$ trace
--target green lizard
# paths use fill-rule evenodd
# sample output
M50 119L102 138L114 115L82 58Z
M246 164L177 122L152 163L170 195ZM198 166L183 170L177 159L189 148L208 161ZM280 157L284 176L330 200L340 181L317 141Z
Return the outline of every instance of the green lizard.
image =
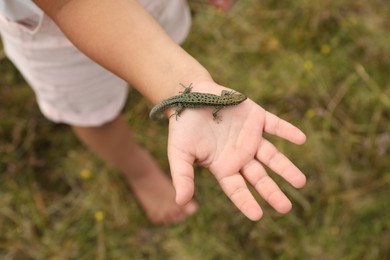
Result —
M192 83L187 87L182 84L181 85L185 88L181 95L174 96L162 101L152 108L149 115L150 119L154 120L160 118L161 112L167 109L172 107L176 107L175 113L170 116L176 116L176 119L185 108L198 108L213 107L214 109L212 114L215 121L219 123L220 119L218 113L222 108L230 106L237 105L247 99L245 95L231 91L223 90L220 96L208 93L191 92L192 87Z

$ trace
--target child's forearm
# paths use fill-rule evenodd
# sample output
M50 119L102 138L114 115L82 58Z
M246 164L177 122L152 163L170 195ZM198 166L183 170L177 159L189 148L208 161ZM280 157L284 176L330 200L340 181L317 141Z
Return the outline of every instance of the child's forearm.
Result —
M133 85L147 98L152 102L156 103L170 96L178 94L179 83L189 84L202 81L211 80L210 74L199 63L172 40L158 24L143 8L136 0L50 0L33 0L36 4L46 12L58 25L72 42L82 51L98 63L105 67Z

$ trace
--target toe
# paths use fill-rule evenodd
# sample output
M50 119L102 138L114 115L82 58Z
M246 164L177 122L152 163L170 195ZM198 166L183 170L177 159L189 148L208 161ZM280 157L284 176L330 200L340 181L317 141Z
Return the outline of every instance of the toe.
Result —
M189 203L184 206L183 210L186 215L189 216L195 213L198 209L198 204L194 201L190 201Z

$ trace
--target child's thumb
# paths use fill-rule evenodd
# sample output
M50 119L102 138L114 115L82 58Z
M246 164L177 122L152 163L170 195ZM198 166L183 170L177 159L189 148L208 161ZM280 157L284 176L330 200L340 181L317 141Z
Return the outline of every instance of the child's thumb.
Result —
M170 166L173 183L173 185L176 191L176 203L181 206L186 204L192 199L194 192L194 171L192 162L188 162L181 159L173 158L169 160L170 162Z

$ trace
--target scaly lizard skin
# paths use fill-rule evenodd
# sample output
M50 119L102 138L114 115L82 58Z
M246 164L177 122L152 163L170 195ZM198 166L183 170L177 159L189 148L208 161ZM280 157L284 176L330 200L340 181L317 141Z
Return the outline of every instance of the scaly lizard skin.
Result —
M219 123L220 119L218 113L222 108L230 106L237 105L247 99L245 95L231 91L222 90L221 96L216 95L207 93L191 92L192 87L192 83L187 87L181 84L185 89L181 95L174 96L162 101L152 108L149 115L150 119L154 120L160 118L161 113L165 110L172 107L176 107L175 113L170 116L176 116L176 120L182 111L186 108L198 108L213 107L214 109L212 114L215 121Z

